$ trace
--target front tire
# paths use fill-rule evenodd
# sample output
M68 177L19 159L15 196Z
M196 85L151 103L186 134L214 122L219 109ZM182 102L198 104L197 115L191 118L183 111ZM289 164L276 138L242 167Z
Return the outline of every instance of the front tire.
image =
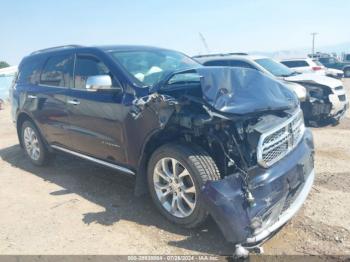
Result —
M189 228L197 227L205 221L208 215L201 198L201 189L207 180L219 180L220 176L219 171L213 159L201 148L195 145L167 144L157 149L152 155L148 165L148 184L150 193L153 201L158 209L167 219L176 224L179 224Z
M350 78L350 68L345 68L344 71L344 77L346 78Z
M21 130L21 136L22 144L24 148L26 154L30 160L34 165L41 166L48 164L50 158L50 154L47 149L43 141L39 132L33 123L29 121L25 121L22 125Z

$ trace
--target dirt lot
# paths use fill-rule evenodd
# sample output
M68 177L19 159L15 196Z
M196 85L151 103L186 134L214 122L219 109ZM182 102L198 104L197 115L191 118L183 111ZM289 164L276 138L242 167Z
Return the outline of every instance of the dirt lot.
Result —
M43 168L34 167L24 156L18 144L15 130L10 120L10 109L8 104L0 113L0 254L185 254L232 254L232 246L226 242L213 221L201 229L195 230L186 230L170 224L156 211L148 197L139 198L133 197L133 178L118 174L114 171L65 155L58 155L52 166ZM350 254L350 132L350 119L348 115L339 126L313 129L316 146L316 182L304 207L289 224L264 246L266 254ZM345 85L350 89L350 79Z

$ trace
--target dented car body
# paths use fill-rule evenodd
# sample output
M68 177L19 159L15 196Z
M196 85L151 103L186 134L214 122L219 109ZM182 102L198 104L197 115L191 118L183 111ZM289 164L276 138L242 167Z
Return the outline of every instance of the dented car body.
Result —
M194 99L195 104L186 104L192 99L183 88L189 89L182 83L177 89L173 87L157 90L161 93L165 93L170 97L166 98L159 94L155 96L161 96L163 101L168 101L169 105L174 105L174 98L179 99L177 103L187 96L186 102L178 112L174 111L173 123L166 123L170 126L175 124L184 127L183 131L188 133L187 142L192 142L199 137L207 137L206 141L196 142L212 151L221 168L222 180L206 182L202 190L204 200L210 213L219 226L226 239L235 244L239 243L248 248L258 245L270 237L296 213L304 202L314 181L313 160L314 148L312 134L308 129L304 129L301 111L296 105L292 94L277 82L254 70L234 68L215 67L213 68L200 68L177 73L183 74L196 72L201 77L200 86L202 100ZM290 143L291 148L289 153L285 144L285 155L275 156L276 152L271 151L271 142L283 147L283 143ZM202 106L208 115L191 114L193 106ZM289 138L284 137L278 138L280 132L292 132ZM221 146L221 152L214 153L214 144ZM265 142L269 152L265 153ZM262 93L260 88L264 88L266 93ZM224 126L214 128L219 123ZM283 139L293 139L291 143ZM153 100L148 100L150 107ZM181 90L180 96L176 93Z
M274 234L300 209L310 190L314 179L313 162L314 146L311 132L304 127L303 114L295 94L279 82L255 70L240 68L218 67L204 67L180 53L163 49L147 47L121 46L84 48L76 46L39 51L24 59L19 68L19 76L12 91L13 117L16 122L20 143L34 164L42 164L47 156L46 149L50 153L59 150L131 174L136 174L136 194L141 194L149 191L160 212L173 222L190 227L200 224L208 214L212 216L228 241L249 248L260 244ZM47 65L52 57L63 59L59 64L72 65L73 86L58 86L52 81L49 85L43 81ZM79 72L80 57L91 59L104 70L101 77L97 77L90 66L88 75ZM86 76L86 89L76 88ZM65 72L65 76L70 75L69 68L55 68ZM26 132L32 132L37 141L31 141ZM23 73L29 63L32 71Z
M255 56L244 54L216 54L212 55L204 55L193 57L207 67L215 65L237 67L249 68L257 70L277 79L296 93L300 101L306 123L311 126L315 126L327 124L336 124L344 117L349 105L348 99L345 90L341 81L330 77L314 74L298 73L278 62L270 58L261 56Z

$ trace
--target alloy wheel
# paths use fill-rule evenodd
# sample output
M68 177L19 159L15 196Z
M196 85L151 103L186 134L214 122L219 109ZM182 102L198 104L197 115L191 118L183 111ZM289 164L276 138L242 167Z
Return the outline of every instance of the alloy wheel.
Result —
M155 166L153 174L153 181L154 187L157 197L164 209L172 215L179 218L184 218L191 215L196 205L197 197L195 185L190 173L181 162L173 158L161 158Z
M24 130L23 136L24 140L25 147L28 154L30 158L36 161L40 158L40 148L38 138L35 132L32 128L27 126Z

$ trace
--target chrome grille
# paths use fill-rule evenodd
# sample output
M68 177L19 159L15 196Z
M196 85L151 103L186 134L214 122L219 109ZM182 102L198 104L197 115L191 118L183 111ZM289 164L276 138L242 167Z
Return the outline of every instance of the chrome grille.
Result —
M285 122L270 131L265 133L261 135L259 142L257 153L257 159L259 164L265 167L269 167L289 153L298 144L302 137L304 132L304 124L302 111L298 109L298 112Z

